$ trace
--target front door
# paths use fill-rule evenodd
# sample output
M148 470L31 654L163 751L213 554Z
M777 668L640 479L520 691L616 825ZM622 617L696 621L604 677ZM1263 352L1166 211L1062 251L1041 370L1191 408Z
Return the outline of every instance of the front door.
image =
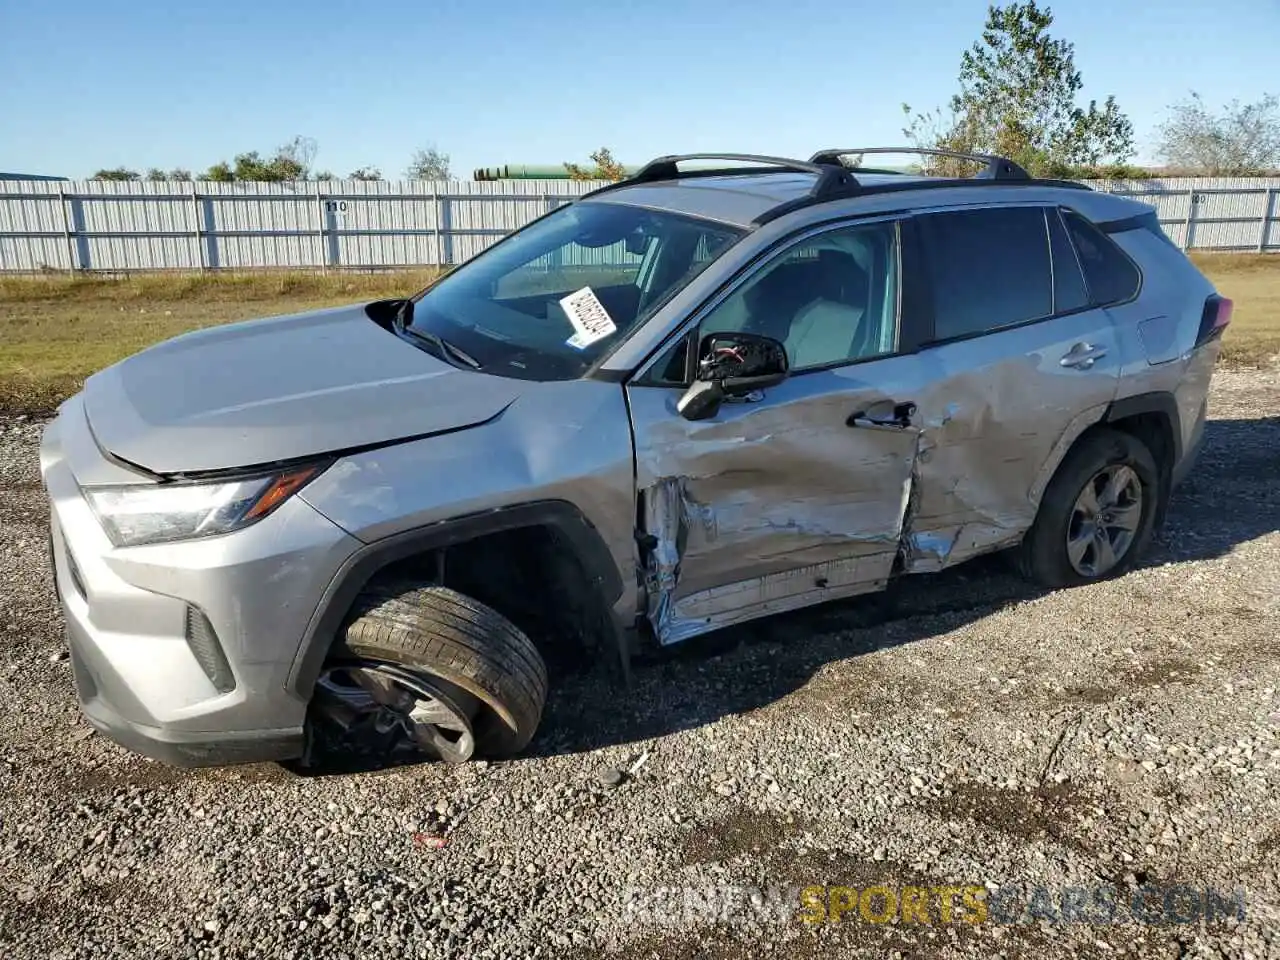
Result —
M919 359L899 352L899 224L886 220L827 228L798 239L717 299L700 319L695 335L744 330L777 337L786 346L793 373L781 385L742 400L727 402L709 420L687 421L675 409L684 387L645 372L627 388L635 439L650 622L663 644L757 617L883 587L894 565L910 498L919 431L894 421L921 386Z

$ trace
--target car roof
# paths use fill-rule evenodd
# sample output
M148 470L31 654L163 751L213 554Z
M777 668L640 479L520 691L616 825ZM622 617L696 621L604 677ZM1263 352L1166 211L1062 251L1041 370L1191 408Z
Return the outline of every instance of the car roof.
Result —
M811 195L818 181L818 175L801 171L698 175L636 183L624 182L606 189L600 196L589 194L583 199L622 203L706 218L742 227L751 227L761 218L780 208L801 202ZM911 183L925 183L940 179L910 174L856 172L858 184L872 190L889 186L900 189Z

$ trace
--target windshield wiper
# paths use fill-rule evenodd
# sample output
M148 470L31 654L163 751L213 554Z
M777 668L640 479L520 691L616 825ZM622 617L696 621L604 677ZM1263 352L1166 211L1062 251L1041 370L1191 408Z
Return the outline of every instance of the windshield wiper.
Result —
M482 364L468 353L436 334L426 330L418 329L406 323L406 313L411 314L412 302L407 300L396 314L396 331L433 347L442 359L451 362L456 366L460 363L474 370L482 370Z

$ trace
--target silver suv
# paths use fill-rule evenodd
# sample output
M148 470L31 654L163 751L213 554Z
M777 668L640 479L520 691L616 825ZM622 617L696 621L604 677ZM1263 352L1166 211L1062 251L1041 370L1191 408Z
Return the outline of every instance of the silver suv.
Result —
M824 150L807 161L740 155L668 157L532 222L415 296L201 330L155 346L91 377L45 432L41 469L52 504L51 546L79 697L90 723L127 747L180 764L299 758L318 730L341 748L455 760L519 753L537 730L548 689L547 656L623 665L646 644L667 645L755 618L885 588L888 581L1008 548L1024 574L1051 588L1116 576L1138 561L1200 443L1210 377L1232 306L1163 234L1150 207L1067 183L1034 179L1005 158L979 156L976 177L934 178L862 166L879 149Z

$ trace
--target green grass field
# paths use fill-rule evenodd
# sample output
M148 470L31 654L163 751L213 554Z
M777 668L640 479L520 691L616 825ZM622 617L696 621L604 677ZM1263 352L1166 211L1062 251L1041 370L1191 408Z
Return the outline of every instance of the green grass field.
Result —
M0 412L42 414L76 391L89 374L157 341L213 324L410 293L430 283L439 271L424 270L377 274L253 273L249 274L149 275L125 279L66 277L0 278ZM1280 255L1198 255L1194 258L1223 294L1235 300L1235 316L1224 342L1223 363L1232 366L1268 366L1280 355Z

